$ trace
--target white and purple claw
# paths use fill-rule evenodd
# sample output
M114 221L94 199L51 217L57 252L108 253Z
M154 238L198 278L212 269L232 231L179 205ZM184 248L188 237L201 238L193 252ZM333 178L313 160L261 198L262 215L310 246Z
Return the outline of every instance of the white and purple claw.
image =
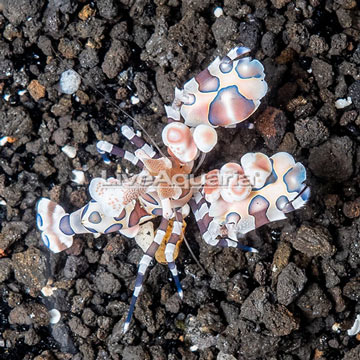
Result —
M175 94L175 102L183 103L180 107L180 113L186 125L191 127L195 127L201 124L207 124L215 127L220 126L230 126L241 122L246 119L257 109L260 104L260 100L264 97L267 91L267 84L265 80L264 66L257 60L253 60L249 57L244 57L250 50L243 47L235 47L222 60L218 57L204 70L184 84L184 89ZM184 101L185 98L193 101Z

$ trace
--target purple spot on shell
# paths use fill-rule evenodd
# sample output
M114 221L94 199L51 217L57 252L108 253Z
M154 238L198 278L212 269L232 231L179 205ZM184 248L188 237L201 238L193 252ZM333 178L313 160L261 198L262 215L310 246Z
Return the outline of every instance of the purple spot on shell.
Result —
M98 211L94 211L89 215L88 220L89 222L94 224L98 224L100 223L102 219L100 213Z
M209 122L214 126L222 126L239 123L248 117L255 110L255 106L253 101L247 99L239 93L238 88L234 85L227 87L220 90L215 98L211 103L209 109Z
M152 204L157 205L158 205L158 203L155 198L148 194L144 194L142 197L144 200Z
M247 58L243 58L245 59L239 59L237 64L235 68L235 70L240 78L243 79L258 78L262 78L264 74L263 67L261 63L259 61L255 60L249 61L251 59Z
M39 229L43 226L43 222L42 218L40 214L37 214L36 217L37 226Z
M126 216L126 212L124 208L118 217L114 217L115 222L116 221L120 221Z
M220 83L218 78L210 74L209 70L207 69L206 69L201 72L195 77L196 82L199 84L199 91L202 92L214 92L218 90L219 86Z
M66 235L70 235L69 236L76 234L75 233L71 227L70 222L70 217L67 213L67 215L63 216L60 221L59 226L60 230Z
M233 68L233 63L229 57L225 56L221 61L219 67L222 73L229 73Z
M162 210L161 208L157 208L153 210L152 213L153 215L157 216L161 216L162 214Z
M239 214L235 212L233 212L229 213L226 217L226 223L232 223L237 224L240 219L241 218Z
M248 212L250 215L254 216L255 220L255 228L257 228L269 222L269 219L267 218L266 213L269 207L270 203L262 196L260 195L256 195L251 201L249 205Z
M283 180L287 188L288 192L299 192L301 191L303 187L303 183L306 179L306 172L305 168L301 163L297 163L294 167L287 171L287 173L283 176Z
M286 196L283 195L279 197L276 202L276 207L281 211L284 213L288 213L294 211L295 209L292 204Z
M50 246L50 242L48 236L43 233L42 232L41 237L43 241L43 242L48 249Z
M116 224L112 225L105 230L104 232L105 234L118 231L122 229L123 225L122 227L122 224Z

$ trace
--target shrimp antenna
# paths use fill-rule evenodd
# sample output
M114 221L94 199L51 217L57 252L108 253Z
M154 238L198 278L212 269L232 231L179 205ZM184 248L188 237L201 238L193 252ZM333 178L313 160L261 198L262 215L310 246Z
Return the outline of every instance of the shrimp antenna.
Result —
M132 116L128 113L112 100L104 93L97 88L97 87L71 67L67 67L70 69L76 72L85 84L91 88L100 95L107 101L115 108L130 119L134 123L135 123L148 138L152 144L158 151L163 157L166 157L160 148L149 134L141 124ZM62 58L53 47L51 44L51 47L52 51L55 55L57 59L58 58L61 63L65 64L65 62Z
M295 198L290 201L287 202L286 205L291 204L302 195L305 191L309 189L309 186L305 184L305 186L298 194Z
M206 270L204 268L201 264L199 260L198 260L191 247L185 236L185 234L183 238L186 245L192 257L201 270L206 274Z
M206 153L201 153L200 158L194 171L194 174L198 173L196 172L198 171L205 160L206 156Z
M183 239L189 251L191 256L196 263L202 271L206 274L206 270L204 268L201 264L199 260L198 260L191 247L185 236L185 233L183 233ZM171 208L175 215L176 213L176 212L175 208Z

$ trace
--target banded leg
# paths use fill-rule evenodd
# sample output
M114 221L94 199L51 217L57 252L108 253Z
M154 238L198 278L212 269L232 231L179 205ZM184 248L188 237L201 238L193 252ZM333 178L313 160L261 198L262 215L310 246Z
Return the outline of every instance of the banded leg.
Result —
M150 157L155 159L161 157L157 152L153 150L151 146L147 143L140 137L136 135L134 131L128 126L124 124L121 128L121 132L123 136L129 140L129 141L139 149L143 150Z
M231 247L238 248L244 251L255 252L259 252L256 249L242 244L240 242L232 240L228 238L220 238L220 227L209 214L209 211L207 203L203 196L198 192L193 195L195 196L189 202L191 208L193 212L199 228L202 237L206 243L212 246L216 246L224 248L227 247Z
M169 220L163 217L160 224L153 241L141 259L139 265L133 293L128 314L126 320L124 324L123 332L126 333L129 327L137 299L139 294L141 290L144 279L145 274L149 265L154 257L157 250L159 246L162 242L165 235Z
M144 165L141 160L136 157L135 155L130 152L116 146L106 141L98 141L97 144L97 150L101 155L105 163L110 163L110 160L106 154L107 153L111 154L129 161L134 165L137 166L142 169Z
M171 272L180 298L183 299L183 292L178 275L176 264L174 260L174 252L176 248L176 245L180 239L180 237L182 230L182 225L183 220L182 216L181 211L175 210L175 218L171 235L165 248L165 257L169 268Z

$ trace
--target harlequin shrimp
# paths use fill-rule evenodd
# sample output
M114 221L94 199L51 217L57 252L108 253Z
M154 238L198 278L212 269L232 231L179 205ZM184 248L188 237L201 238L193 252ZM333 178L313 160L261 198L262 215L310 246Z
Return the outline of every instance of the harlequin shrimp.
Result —
M108 153L126 160L140 169L139 174L123 179L93 178L89 186L90 202L83 207L69 214L59 205L46 198L41 198L37 205L37 223L43 242L54 253L60 252L72 246L74 235L84 233L103 234L118 232L130 238L135 238L143 226L156 217L161 217L160 224L153 237L144 249L144 254L140 261L129 311L124 326L124 332L128 330L137 298L141 289L147 269L168 233L165 249L165 258L181 299L183 294L175 261L175 252L183 234L183 219L189 214L191 206L203 238L209 245L224 247L234 247L247 251L257 252L254 248L241 244L239 238L246 233L267 223L285 218L285 214L304 206L309 196L309 188L305 185L306 173L303 165L295 162L290 154L278 153L269 158L261 153L249 153L242 156L240 163L227 163L219 170L215 169L206 174L196 177L192 176L194 165L201 160L201 154L211 151L217 142L216 126L232 126L246 119L256 110L267 90L263 65L247 56L249 49L238 47L233 49L223 59L217 58L206 69L186 83L183 90L175 89L175 99L171 106L165 107L169 122L162 132L163 141L167 148L169 157L157 152L128 126L123 125L120 132L138 149L133 153L104 141L97 142L97 149L105 161L109 162Z

